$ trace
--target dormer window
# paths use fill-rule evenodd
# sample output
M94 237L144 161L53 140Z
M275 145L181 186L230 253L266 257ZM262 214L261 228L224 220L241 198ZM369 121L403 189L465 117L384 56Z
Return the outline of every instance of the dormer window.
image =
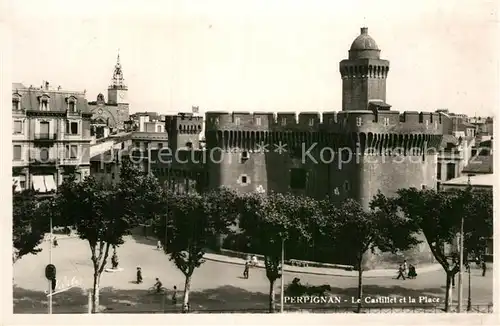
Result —
M16 93L13 97L12 100L12 110L19 110L20 108L20 95Z
M259 126L261 125L261 117L256 117L255 120L255 124Z
M48 110L48 100L46 99L42 99L41 104L41 109L44 110Z
M12 102L12 110L19 110L19 100L17 99L13 99Z
M49 106L49 97L46 93L39 98L40 104L40 110L44 111L48 111L50 109Z
M69 112L76 112L76 98L73 96L71 96L66 98L66 101L68 105L68 108L67 108Z

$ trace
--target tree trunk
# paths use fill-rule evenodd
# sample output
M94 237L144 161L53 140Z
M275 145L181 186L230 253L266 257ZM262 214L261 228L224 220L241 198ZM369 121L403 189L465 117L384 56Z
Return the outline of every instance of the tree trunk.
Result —
M269 313L274 313L275 307L275 287L274 289L275 280L271 281L270 280L270 284L269 301Z
M185 281L184 295L183 300L183 308L182 306L183 312L187 312L188 311L184 311L189 307L189 294L190 290L191 282L192 275L187 275Z
M98 271L94 272L93 286L92 299L92 308L91 310L93 314L97 312L98 312L99 302L99 288L100 276L98 272L96 272Z
M362 305L363 285L362 280L362 275L363 271L361 259L358 263L358 291L357 300L358 298L357 307L357 313L360 313L361 311Z
M450 307L452 304L452 288L451 283L452 285L452 280L453 274L447 271L446 272L446 285L445 304L445 309L444 307L445 312L449 312Z

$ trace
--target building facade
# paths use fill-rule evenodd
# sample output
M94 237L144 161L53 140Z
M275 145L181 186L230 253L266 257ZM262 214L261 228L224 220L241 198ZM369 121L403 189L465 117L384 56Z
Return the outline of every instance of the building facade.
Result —
M12 87L13 153L13 177L16 190L33 189L41 193L45 193L55 191L65 178L74 175L79 180L89 175L90 129L90 121L91 115L84 92L78 92L51 88L48 81L39 88L33 87L27 87L19 83L14 83Z
M92 133L96 134L97 138L105 137L106 130L112 133L127 130L127 123L130 119L129 114L128 91L128 87L126 86L119 55L118 55L111 82L107 92L107 101L102 93L98 94L96 101L89 102L89 106L92 114Z

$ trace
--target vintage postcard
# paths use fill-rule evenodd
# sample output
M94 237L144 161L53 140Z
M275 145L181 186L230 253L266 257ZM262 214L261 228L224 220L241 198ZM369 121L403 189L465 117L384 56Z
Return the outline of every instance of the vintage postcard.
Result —
M11 1L1 15L9 45L2 84L10 101L3 112L6 154L3 168L6 173L5 197L13 202L5 238L6 266L12 265L12 278L5 274L7 299L2 300L6 324L64 321L68 325L79 315L94 324L150 323L167 318L174 324L193 317L199 323L227 323L229 314L249 323L281 322L348 323L359 319L406 323L438 319L451 322L495 323L494 289L493 134L498 98L498 60L499 56L498 5L491 1L171 1Z

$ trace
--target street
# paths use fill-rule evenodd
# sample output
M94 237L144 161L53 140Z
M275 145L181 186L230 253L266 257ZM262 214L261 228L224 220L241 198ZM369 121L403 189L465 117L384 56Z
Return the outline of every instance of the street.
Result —
M165 255L162 251L156 250L155 241L142 238L130 237L126 238L125 244L118 248L119 266L124 271L111 273L103 272L101 282L100 305L105 307L107 312L146 312L179 311L184 287L184 276ZM223 311L240 310L259 310L264 313L268 306L269 283L266 277L264 269L250 269L250 279L242 279L243 268L239 265L207 261L193 273L191 289L190 303L193 310ZM54 295L53 313L86 313L87 298L86 291L92 288L93 271L88 243L77 238L59 238L59 246L52 251L52 262L57 268L58 289L73 286L71 289ZM14 313L47 313L47 299L44 293L49 287L44 275L44 269L49 260L47 242L41 246L44 250L37 255L28 255L19 260L14 266ZM423 274L412 280L396 280L394 276L367 278L363 280L365 297L425 297L444 302L445 273L441 269ZM351 277L285 273L285 284L290 283L294 277L300 278L302 284L320 286L328 283L331 287L330 295L348 299L357 294L357 277ZM486 277L482 277L480 269L472 269L472 305L487 305L492 303L493 280L491 268L487 273ZM148 294L148 289L154 285L156 276L162 281L164 287L171 291L177 285L177 306L172 305L170 296ZM144 280L142 284L135 284L136 266L142 267ZM468 275L464 273L464 301L468 296ZM276 282L276 302L279 303L280 281ZM322 307L336 305L331 303L317 304L318 309ZM456 300L458 290L454 288L453 295ZM107 267L111 267L109 260Z

